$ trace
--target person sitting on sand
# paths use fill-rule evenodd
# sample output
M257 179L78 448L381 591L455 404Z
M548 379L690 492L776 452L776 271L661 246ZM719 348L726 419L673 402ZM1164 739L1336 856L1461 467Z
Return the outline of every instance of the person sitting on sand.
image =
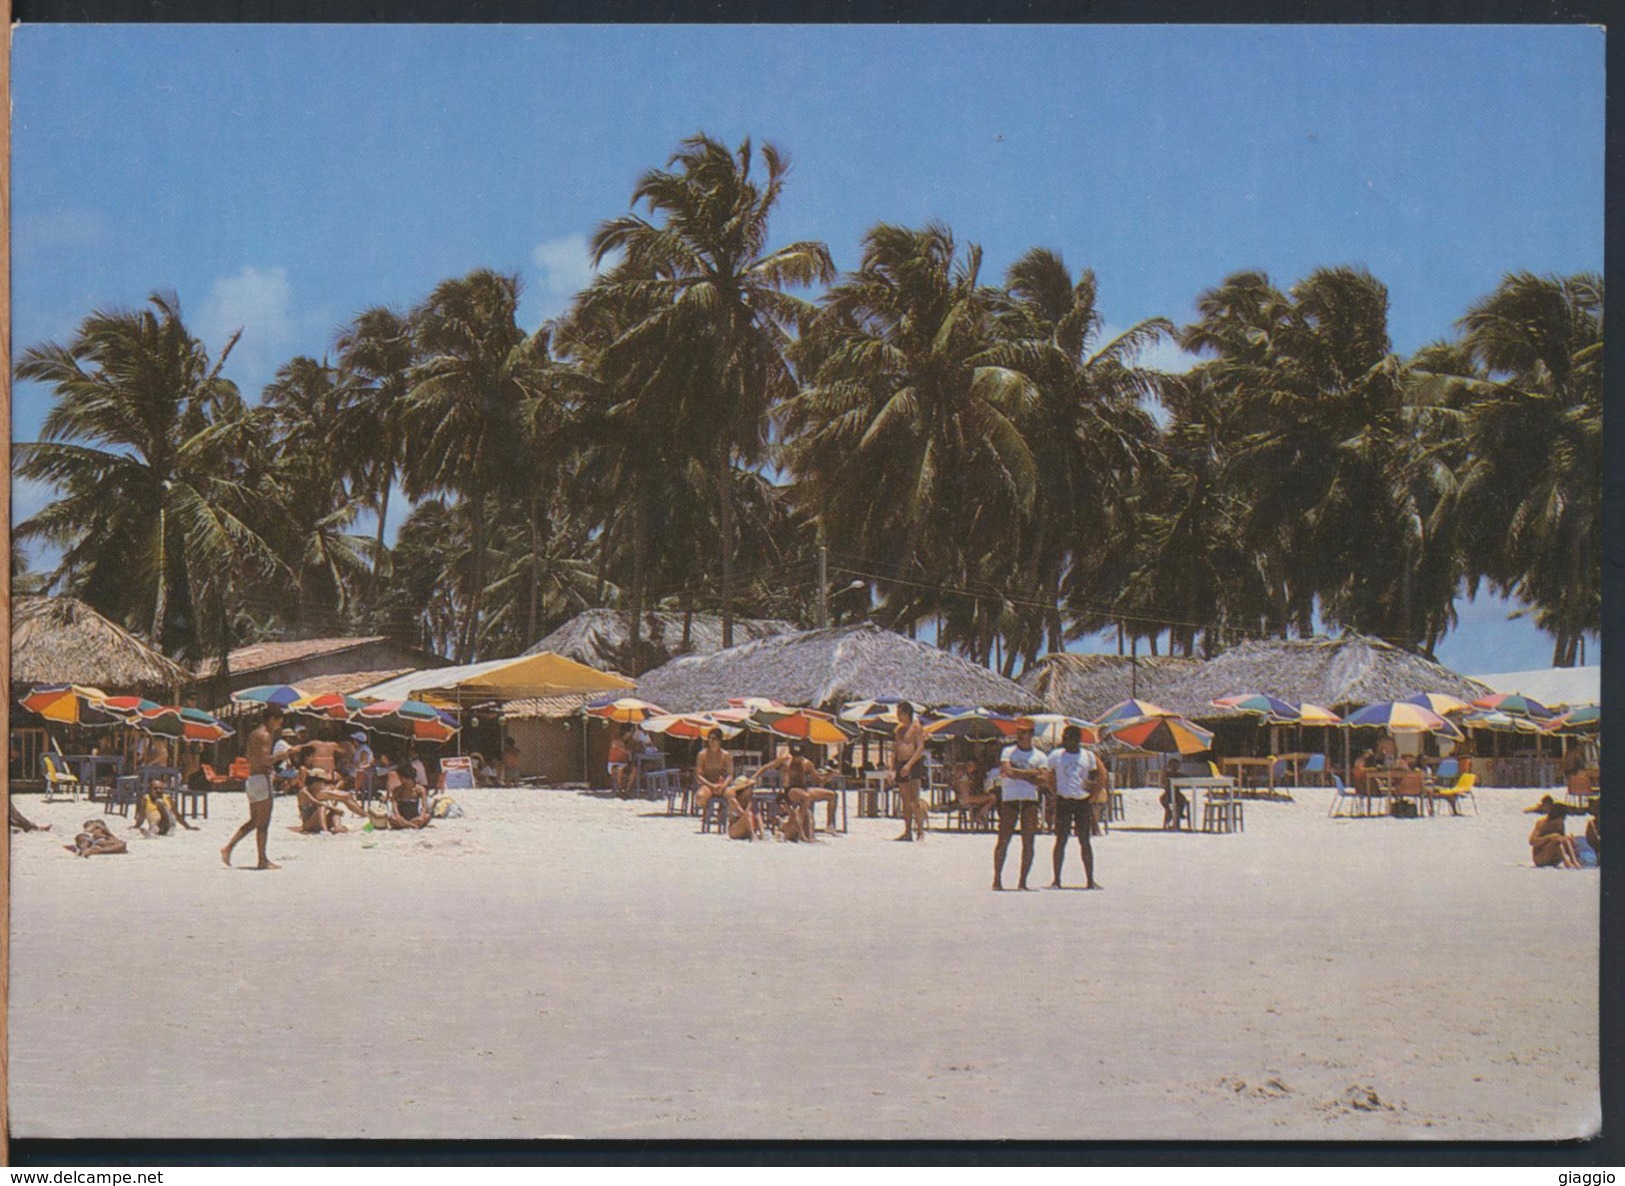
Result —
M19 811L14 800L8 800L10 828L24 832L47 831L51 830L51 825L37 825L30 821Z
M73 844L63 846L66 850L78 856L87 858L96 855L113 855L127 853L127 847L124 841L113 836L103 821L91 819L85 821Z
M432 817L427 790L417 782L397 771L391 773L386 783L387 827L394 830L409 829L420 829L428 825Z
M1525 809L1525 814L1538 813L1542 814L1529 835L1533 865L1537 867L1581 868L1581 864L1572 838L1566 834L1566 820L1569 810L1565 805L1556 801L1549 795L1544 795L1537 805Z
M986 788L987 777L976 762L967 761L955 765L952 777L952 785L955 791L957 808L971 812L969 819L972 827L981 827L986 821L990 811L999 803L999 795Z
M780 839L789 842L814 842L814 833L810 805L794 803L781 795L778 829Z
M335 804L324 797L322 792L329 790L330 784L325 773L318 770L312 770L305 786L298 791L298 807L300 815L300 824L291 829L305 834L338 833L349 830L342 824L342 813Z
M132 826L140 830L144 839L169 835L177 825L188 830L199 830L186 822L176 808L161 778L152 778L136 803L136 821Z
M1584 834L1587 842L1595 854L1600 866L1600 804L1593 802L1590 808Z
M729 818L728 835L731 840L759 840L763 838L764 830L760 812L755 807L753 793L756 784L753 780L741 777L730 784L724 791Z

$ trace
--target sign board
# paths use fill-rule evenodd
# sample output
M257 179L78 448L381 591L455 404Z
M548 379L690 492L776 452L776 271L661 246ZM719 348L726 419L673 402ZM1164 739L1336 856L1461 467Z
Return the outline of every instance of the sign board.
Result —
M473 789L475 785L471 757L447 757L439 760L443 778L442 786L444 790Z

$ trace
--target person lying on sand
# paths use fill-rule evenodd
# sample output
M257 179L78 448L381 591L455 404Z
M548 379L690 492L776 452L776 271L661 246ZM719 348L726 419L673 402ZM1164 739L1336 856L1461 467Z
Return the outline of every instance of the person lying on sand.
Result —
M305 787L298 791L298 807L300 815L300 823L290 829L307 834L334 833L348 831L341 822L342 814L338 807L324 798L322 793L328 786L324 772L313 770Z
M14 801L8 803L9 811L9 823L11 828L24 832L41 831L47 831L51 830L51 825L37 825L27 819L18 809Z
M113 836L104 823L100 820L92 819L84 822L82 831L77 834L73 845L64 845L65 849L74 855L87 858L96 855L113 855L127 853L127 847L124 841Z
M177 825L188 830L199 830L186 822L177 810L161 779L150 779L147 788L136 804L136 821L132 826L140 830L144 839L169 835Z
M1572 837L1566 835L1566 820L1569 810L1564 804L1556 802L1550 795L1545 795L1536 806L1524 809L1526 814L1541 813L1542 817L1535 825L1529 836L1533 864L1538 867L1582 868Z

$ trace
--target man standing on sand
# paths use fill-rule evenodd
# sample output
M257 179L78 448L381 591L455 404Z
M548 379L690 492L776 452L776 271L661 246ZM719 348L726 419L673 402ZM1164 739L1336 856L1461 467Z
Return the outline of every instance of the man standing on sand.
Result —
M230 868L232 850L251 830L255 831L258 862L255 868L263 870L281 868L267 858L266 847L272 808L272 749L284 715L280 707L271 704L265 711L260 724L248 736L245 755L249 768L249 775L245 781L245 791L249 808L249 819L239 827L221 851L223 863Z
M1104 770L1094 753L1081 747L1081 728L1067 725L1062 735L1062 747L1049 754L1048 764L1055 790L1055 840L1052 859L1053 879L1050 888L1061 888L1061 874L1069 833L1075 832L1079 841L1086 877L1086 889L1101 889L1095 880L1091 836L1094 811L1093 796Z
M1037 828L1040 786L1049 779L1048 758L1033 746L1034 724L1029 718L1021 718L1016 725L1016 742L1002 750L1000 770L1002 790L998 814L998 831L994 855L994 890L1002 890L1002 871L1009 844L1018 819L1021 827L1022 851L1019 889L1028 890L1027 880L1034 857L1034 838Z
M894 839L900 841L924 840L925 809L920 800L921 779L916 770L926 755L926 737L923 728L915 718L912 703L900 701L896 709L898 720L892 755L892 780L899 790L904 827L903 833Z

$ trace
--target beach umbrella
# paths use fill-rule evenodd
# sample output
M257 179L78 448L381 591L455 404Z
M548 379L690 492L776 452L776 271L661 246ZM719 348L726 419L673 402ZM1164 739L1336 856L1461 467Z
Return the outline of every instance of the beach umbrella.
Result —
M1005 740L1016 735L1016 718L982 709L975 709L966 713L936 721L923 728L927 737L934 740L945 740L951 738L972 742L992 742Z
M1331 710L1323 707L1305 702L1298 706L1299 718L1295 723L1304 726L1324 726L1335 725L1343 723L1343 719Z
M1108 729L1108 735L1119 743L1150 752L1191 755L1208 751L1212 748L1213 734L1183 718L1171 714L1128 721Z
M235 730L210 713L194 707L159 706L155 709L143 710L128 721L132 726L145 733L188 741L207 743L217 742L235 734Z
M766 697L738 697L728 699L727 704L730 709L743 710L747 712L754 712L759 710L784 711L792 707L774 699Z
M378 701L366 704L352 719L361 726L388 734L421 741L442 742L450 740L460 730L454 719L427 703L409 699Z
M1299 707L1269 694L1256 692L1231 695L1210 701L1213 706L1259 715L1279 723L1297 723L1301 717Z
M1515 693L1495 693L1472 701L1472 707L1501 712L1517 716L1529 717L1544 720L1557 715L1554 710L1531 698Z
M1100 739L1099 731L1089 722L1078 718L1056 713L1032 714L1029 718L1035 726L1034 739L1040 746L1053 749L1061 744L1064 731L1069 725L1080 728L1082 744L1097 744Z
M846 743L857 733L856 728L829 714L810 709L762 709L753 713L752 721L761 728L780 736L825 745Z
M1484 729L1498 732L1536 734L1543 732L1543 724L1529 717L1517 716L1505 712L1482 710L1468 713L1459 720L1463 727L1474 729Z
M349 721L366 706L366 702L356 697L336 692L329 692L301 698L289 707L292 712L340 721Z
M156 702L137 696L113 696L105 699L99 706L103 711L115 714L123 718L128 719L142 712L158 709L162 706Z
M231 698L235 703L275 706L287 709L296 703L307 698L305 693L298 688L288 685L262 685L243 689L233 693Z
M665 715L665 710L659 706L633 697L624 697L590 703L585 710L587 715L600 719L620 723L641 723L651 716Z
M1472 705L1450 694L1424 692L1405 698L1400 702L1424 707L1441 716L1467 711Z
M1582 705L1574 708L1544 723L1543 728L1550 732L1567 734L1572 733L1588 733L1597 731L1600 727L1600 707L1596 705Z
M897 696L886 696L875 698L846 702L837 714L839 719L860 724L881 721L895 725L897 721L897 710L901 704L908 703L917 717L926 711L924 706Z
M1115 704L1094 720L1096 725L1108 726L1156 717L1165 717L1177 715L1151 702L1135 699L1130 699Z
M21 706L47 720L70 724L93 723L109 723L107 713L100 708L107 700L106 693L93 687L73 684L38 685L18 701Z
M643 722L643 727L652 734L660 734L683 740L695 740L707 737L712 730L720 730L724 737L730 738L738 735L743 730L740 725L717 720L709 714L667 714L648 718Z
M1458 741L1463 737L1460 731L1446 719L1422 706L1400 702L1379 702L1364 707L1346 717L1342 724L1351 727L1381 727L1393 732L1432 732Z

